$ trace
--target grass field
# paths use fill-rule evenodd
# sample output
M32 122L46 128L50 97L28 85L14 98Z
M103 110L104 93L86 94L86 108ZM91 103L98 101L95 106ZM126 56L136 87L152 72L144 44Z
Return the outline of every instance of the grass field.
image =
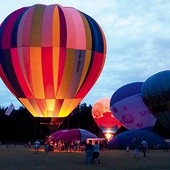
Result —
M46 155L42 148L39 154L34 154L33 146L31 149L21 146L16 146L16 148L7 148L6 149L4 145L0 145L0 170L170 170L170 152L165 152L161 150L152 150L148 153L145 159L141 153L140 159L134 159L132 150L128 156L125 150L105 150L101 151L100 160L101 158L101 164L84 164L85 157L85 153L81 152L76 153L54 152L50 152Z

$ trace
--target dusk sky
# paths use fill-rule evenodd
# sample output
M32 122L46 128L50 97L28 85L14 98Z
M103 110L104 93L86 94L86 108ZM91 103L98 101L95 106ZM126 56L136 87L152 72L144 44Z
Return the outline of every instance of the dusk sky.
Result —
M47 5L52 4L59 4L63 6L68 6L73 7L89 15L97 21L104 31L107 43L107 48L106 61L100 77L81 103L85 103L93 105L96 100L105 97L111 97L114 92L121 87L127 84L140 81L143 82L148 78L159 71L168 70L170 67L170 60L169 62L170 54L170 0L107 0L103 1L99 0L88 0L84 1L76 0L27 0L12 0L14 1L1 0L0 5L0 24L12 12L19 8L26 6L30 6L38 3ZM21 105L13 95L9 91L0 79L0 106L7 107L12 102L17 109Z

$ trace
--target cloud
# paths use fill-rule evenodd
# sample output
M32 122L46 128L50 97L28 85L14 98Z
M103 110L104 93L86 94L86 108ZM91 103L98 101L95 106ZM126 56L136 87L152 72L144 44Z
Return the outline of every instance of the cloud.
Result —
M60 1L58 0L57 3L66 6L72 6L89 15L99 23L105 34L107 42L107 58L102 73L92 89L89 92L83 101L88 104L92 104L98 99L106 96L110 96L120 87L132 82L142 81L143 82L152 75L160 71L169 69L170 65L169 61L170 55L170 16L170 0L145 0L141 1L137 0L108 0L100 2L97 0L90 1L90 0L85 1L73 0L68 1L64 0ZM9 2L2 0L0 8L1 10L0 22L10 13L14 10L23 6L27 6L42 2L41 0L23 1L17 0ZM55 4L56 0L44 0L43 4ZM7 98L7 101L0 102L4 104L12 99ZM1 98L5 96L1 94ZM4 87L0 90L4 89Z

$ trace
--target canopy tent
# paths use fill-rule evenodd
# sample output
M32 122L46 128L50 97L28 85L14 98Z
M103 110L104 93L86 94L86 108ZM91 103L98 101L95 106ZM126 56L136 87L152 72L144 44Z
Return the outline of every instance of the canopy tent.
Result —
M55 141L63 140L66 141L76 141L74 140L84 141L89 138L98 138L96 135L86 130L82 129L71 129L66 131L60 135L58 135L55 139Z
M133 148L133 139L136 138L141 138L141 140L143 140L147 141L147 142L150 148L151 147L156 147L158 144L161 148L163 146L164 142L163 138L162 138L158 135L150 131L144 130L128 130L130 131L123 132L114 137L111 141L108 142L108 148L112 149L115 148L117 149L122 148L122 149L127 147L128 145L131 148Z

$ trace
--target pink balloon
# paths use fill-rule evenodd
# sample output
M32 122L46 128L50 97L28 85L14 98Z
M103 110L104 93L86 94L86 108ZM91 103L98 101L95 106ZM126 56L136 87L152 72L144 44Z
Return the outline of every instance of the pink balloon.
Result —
M112 133L112 134L116 133L117 129L121 127L121 123L114 117L110 109L110 99L109 97L105 97L100 99L95 102L92 108L92 115L97 125L100 127L104 134L107 133Z

